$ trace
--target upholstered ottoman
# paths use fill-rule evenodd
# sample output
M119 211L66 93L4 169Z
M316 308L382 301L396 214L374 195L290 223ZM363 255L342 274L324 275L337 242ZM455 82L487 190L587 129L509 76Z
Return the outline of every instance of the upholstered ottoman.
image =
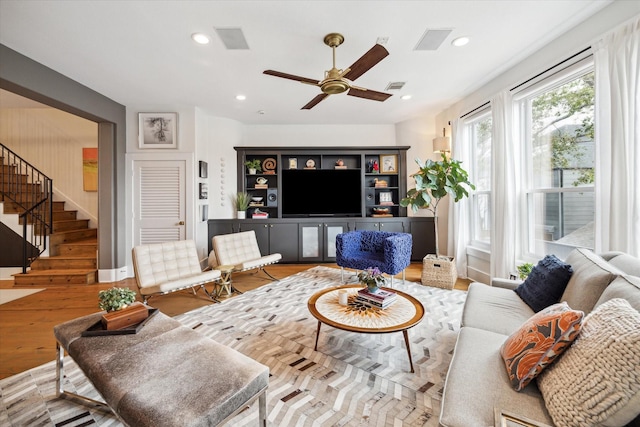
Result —
M127 425L139 427L184 426L216 426L229 419L258 398L260 425L266 426L266 390L268 386L269 368L184 326L177 321L158 312L145 325L137 334L81 337L83 332L100 320L101 312L54 326L54 332L58 345L57 388L59 396L79 399L93 404L102 403L62 390L63 367L62 362L65 349L76 362L114 413Z

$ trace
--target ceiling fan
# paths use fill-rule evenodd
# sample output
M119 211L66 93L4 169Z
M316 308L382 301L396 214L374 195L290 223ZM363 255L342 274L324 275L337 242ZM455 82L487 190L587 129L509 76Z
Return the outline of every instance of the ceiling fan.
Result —
M324 37L324 43L333 49L333 66L330 70L326 71L324 79L320 81L313 79L280 72L272 70L266 70L262 73L269 75L288 79L320 87L322 92L301 108L304 109L310 109L330 95L343 93L348 90L347 95L378 101L384 101L393 95L360 87L354 86L350 83L358 78L390 54L382 45L376 44L350 67L344 70L336 69L336 48L344 42L344 37L338 33L330 33Z

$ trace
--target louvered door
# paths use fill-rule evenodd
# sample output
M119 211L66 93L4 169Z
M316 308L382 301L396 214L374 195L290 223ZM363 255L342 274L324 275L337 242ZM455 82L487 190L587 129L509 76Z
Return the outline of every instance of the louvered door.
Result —
M134 206L134 219L133 224L134 246L145 244L179 240L184 240L186 232L185 217L186 195L185 176L185 160L156 160L152 161L140 160L133 163Z

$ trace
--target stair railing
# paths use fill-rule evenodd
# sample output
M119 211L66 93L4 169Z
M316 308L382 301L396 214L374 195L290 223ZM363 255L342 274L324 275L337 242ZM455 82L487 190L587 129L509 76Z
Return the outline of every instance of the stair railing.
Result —
M23 227L23 243L22 272L26 273L27 267L45 251L47 247L48 235L52 233L53 213L53 185L52 180L3 144L0 144L0 182L1 188L0 195L4 201L14 202L20 209L19 219ZM30 229L27 224L33 225Z

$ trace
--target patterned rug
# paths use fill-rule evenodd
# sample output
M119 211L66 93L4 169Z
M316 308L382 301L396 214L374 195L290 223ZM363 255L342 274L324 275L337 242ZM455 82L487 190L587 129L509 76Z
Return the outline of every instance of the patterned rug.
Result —
M415 374L409 373L409 364L402 333L362 334L343 331L323 325L317 351L313 351L317 322L306 307L307 300L315 291L340 284L340 270L318 266L217 304L200 308L176 317L183 324L268 366L271 374L267 398L268 421L273 426L437 426L443 385L454 347L466 293L396 281L395 286L419 299L425 307L425 316L420 324L409 330ZM55 364L49 363L0 381L0 426L121 426L112 414L55 398ZM99 396L72 360L68 356L65 360L65 389L100 400ZM227 425L234 426L252 426L257 424L257 408L256 404L238 415ZM357 281L354 274L350 281Z

